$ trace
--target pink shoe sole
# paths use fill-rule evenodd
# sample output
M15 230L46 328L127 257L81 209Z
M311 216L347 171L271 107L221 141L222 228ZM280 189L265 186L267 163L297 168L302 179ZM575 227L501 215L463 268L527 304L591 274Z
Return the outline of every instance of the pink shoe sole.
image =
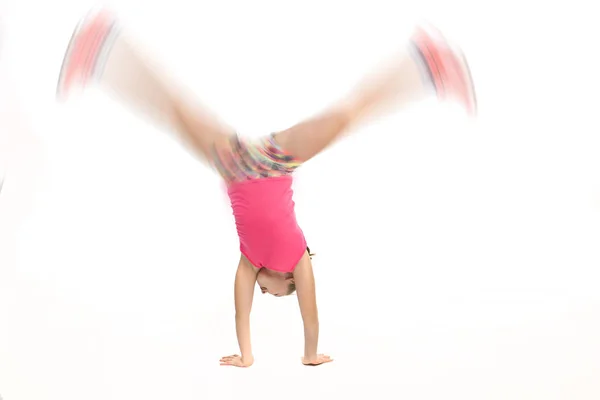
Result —
M95 13L91 13L80 21L71 38L62 65L57 87L57 98L62 101L71 93L76 86L83 87L101 72L102 63L106 58L106 51L111 47L106 45L116 36L117 30L116 19L107 11L103 10Z
M436 90L439 99L443 101L452 100L459 102L465 109L470 116L477 116L477 103L473 79L466 58L460 49L451 46L435 28L422 26L418 28L411 39L428 70L432 82Z

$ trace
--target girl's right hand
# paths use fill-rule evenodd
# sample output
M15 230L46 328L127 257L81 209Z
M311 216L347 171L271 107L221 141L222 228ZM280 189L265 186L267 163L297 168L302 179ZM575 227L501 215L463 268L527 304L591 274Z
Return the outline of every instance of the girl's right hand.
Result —
M253 363L254 359L245 359L236 354L235 355L227 356L221 358L220 361L220 365L223 366L232 366L245 368L246 367L250 367Z

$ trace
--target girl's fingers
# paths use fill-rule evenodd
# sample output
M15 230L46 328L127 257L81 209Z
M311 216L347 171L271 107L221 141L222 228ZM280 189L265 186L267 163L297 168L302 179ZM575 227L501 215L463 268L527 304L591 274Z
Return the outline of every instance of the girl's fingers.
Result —
M315 361L316 362L304 364L306 365L310 365L315 366L320 365L326 363L332 362L334 360L329 356L328 356L320 354L319 356L318 354L318 359Z
M234 355L222 357L220 360L220 365L223 366L241 366L241 363L238 361L242 358L239 355L235 354Z
M229 362L221 362L220 365L223 366L231 366L242 367L242 365L235 362L231 362L231 361Z

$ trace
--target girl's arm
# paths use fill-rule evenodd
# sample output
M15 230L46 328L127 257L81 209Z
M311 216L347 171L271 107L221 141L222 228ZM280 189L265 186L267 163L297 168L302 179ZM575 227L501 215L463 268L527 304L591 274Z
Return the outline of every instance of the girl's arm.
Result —
M251 344L250 321L250 317L257 275L258 270L252 265L242 256L237 271L235 281L235 302L236 316L235 314L237 336L241 355L242 366L248 366L252 365L254 361Z
M319 324L314 275L309 255L307 252L299 263L294 272L294 279L301 313L304 325L305 343L305 348L303 360L304 364L316 365L331 361L331 359L327 356L317 354L318 341L319 335Z

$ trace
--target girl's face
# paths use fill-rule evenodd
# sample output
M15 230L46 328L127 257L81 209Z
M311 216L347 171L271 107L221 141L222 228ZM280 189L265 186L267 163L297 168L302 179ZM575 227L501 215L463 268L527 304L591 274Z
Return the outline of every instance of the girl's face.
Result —
M263 294L268 293L277 297L286 296L288 292L290 284L294 282L292 274L287 273L283 273L262 268L258 273L257 278L257 282Z

